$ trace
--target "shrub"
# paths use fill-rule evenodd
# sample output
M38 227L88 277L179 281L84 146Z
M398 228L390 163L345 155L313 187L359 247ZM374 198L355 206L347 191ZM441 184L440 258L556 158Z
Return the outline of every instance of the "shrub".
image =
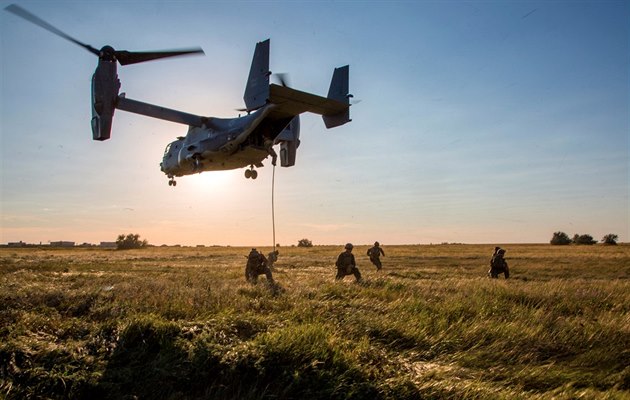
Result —
M606 235L602 238L601 242L608 245L617 245L618 235L612 233Z
M559 231L554 233L552 239L550 240L550 244L555 245L567 245L571 243L571 240L567 234L563 232Z
M573 243L580 245L591 245L596 243L596 242L591 235L585 234L581 235L575 234L573 238Z
M311 240L305 238L298 241L298 247L312 247L313 245Z
M116 243L118 250L131 249L137 249L146 247L148 244L147 240L140 240L140 235L136 234L130 234L126 235L122 234L117 237Z

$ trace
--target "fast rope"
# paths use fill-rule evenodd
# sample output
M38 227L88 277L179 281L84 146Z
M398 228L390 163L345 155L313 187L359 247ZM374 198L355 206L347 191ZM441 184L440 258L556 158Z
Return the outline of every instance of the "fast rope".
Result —
M275 169L276 167L274 163L273 167L272 178L271 197L272 219L273 242L273 250L275 253L276 247L275 226L275 212L274 199L275 177Z

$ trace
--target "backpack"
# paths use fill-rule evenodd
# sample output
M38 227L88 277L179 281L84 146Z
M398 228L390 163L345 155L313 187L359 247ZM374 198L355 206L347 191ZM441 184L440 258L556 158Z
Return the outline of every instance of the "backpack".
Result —
M496 255L492 257L491 262L491 268L497 270L503 270L504 268L505 261L504 261L503 257L499 256L500 255Z
M260 254L255 250L253 250L249 253L248 258L247 265L251 267L256 267L260 262Z

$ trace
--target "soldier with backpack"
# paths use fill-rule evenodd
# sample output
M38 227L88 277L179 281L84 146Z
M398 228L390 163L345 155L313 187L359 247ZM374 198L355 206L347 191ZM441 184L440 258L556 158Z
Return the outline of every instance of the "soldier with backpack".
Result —
M265 274L267 278L269 285L274 283L271 271L268 266L266 257L261 253L259 253L254 247L252 249L247 257L247 262L245 270L245 276L247 281L253 284L257 283L258 275Z
M357 282L361 282L361 276L360 272L356 266L355 256L352 254L353 246L350 242L345 245L345 251L340 254L336 262L337 271L336 280L341 280L347 275L354 275Z
M382 264L380 260L380 255L381 255L385 256L384 252L380 245L378 241L376 241L373 247L367 250L367 254L369 257L371 262L376 266L378 272L382 269Z

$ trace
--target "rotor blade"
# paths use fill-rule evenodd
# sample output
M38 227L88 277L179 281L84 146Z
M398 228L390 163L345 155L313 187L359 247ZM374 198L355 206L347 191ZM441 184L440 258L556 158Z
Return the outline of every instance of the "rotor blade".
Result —
M275 73L274 76L278 78L280 84L285 87L290 87L289 78L289 74L287 73Z
M96 49L89 45L81 42L77 40L51 25L45 21L36 16L32 14L26 10L15 4L11 4L4 9L10 12L27 20L28 21L33 23L48 31L74 43L86 49L92 53L98 56L100 52Z
M205 54L201 48L197 47L197 48L174 50L147 52L140 52L118 51L115 52L115 56L121 65L127 65L158 59L172 57L196 54Z

